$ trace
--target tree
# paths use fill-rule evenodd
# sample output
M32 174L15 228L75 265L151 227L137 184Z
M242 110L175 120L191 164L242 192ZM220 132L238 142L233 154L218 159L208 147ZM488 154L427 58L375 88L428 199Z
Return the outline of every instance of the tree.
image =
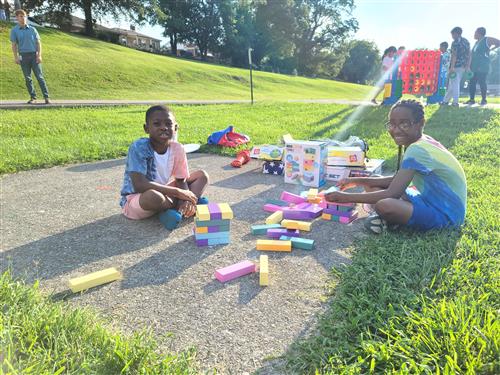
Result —
M152 2L136 0L79 0L75 1L63 0L26 0L24 6L26 9L39 11L45 13L61 12L69 14L76 9L82 10L85 16L85 34L90 35L94 35L94 29L95 19L105 15L112 15L116 18L120 14L125 14L131 16L137 16L139 20L146 13L146 8L154 3L154 0Z
M192 11L193 1L185 0L159 0L155 11L151 13L150 19L151 23L161 25L164 29L163 35L169 37L169 40L172 54L177 55L177 47L178 43L183 42L188 38L188 26L187 21L191 11Z
M341 79L350 82L364 84L373 77L374 74L378 73L380 62L380 53L375 43L364 40L354 40L349 45L349 50L347 58L344 63L340 72L339 77Z

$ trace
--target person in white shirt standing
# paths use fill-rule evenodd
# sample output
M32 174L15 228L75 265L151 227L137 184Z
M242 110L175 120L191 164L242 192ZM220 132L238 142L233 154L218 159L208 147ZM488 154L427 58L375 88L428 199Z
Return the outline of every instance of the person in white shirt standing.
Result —
M378 104L376 100L377 96L382 92L384 87L385 81L391 77L393 64L394 64L394 56L396 55L397 51L396 47L391 46L385 50L382 59L382 77L384 78L379 80L379 84L378 89L371 101L373 104Z

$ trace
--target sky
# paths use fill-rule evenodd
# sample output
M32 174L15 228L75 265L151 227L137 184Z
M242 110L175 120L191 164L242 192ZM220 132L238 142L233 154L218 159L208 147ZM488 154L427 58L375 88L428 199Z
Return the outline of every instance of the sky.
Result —
M457 25L463 28L463 36L473 44L473 35L476 28L482 26L486 28L487 34L500 39L500 0L354 0L356 7L353 14L359 23L359 31L353 36L357 39L367 39L375 42L381 51L392 45L397 47L404 46L408 49L422 48L437 49L442 41L451 42L450 30ZM163 29L158 26L143 25L145 26L137 26L136 30L142 33L162 40L162 44L168 43L168 39L162 35ZM111 20L100 20L102 25L129 29L130 23L125 20L115 21Z

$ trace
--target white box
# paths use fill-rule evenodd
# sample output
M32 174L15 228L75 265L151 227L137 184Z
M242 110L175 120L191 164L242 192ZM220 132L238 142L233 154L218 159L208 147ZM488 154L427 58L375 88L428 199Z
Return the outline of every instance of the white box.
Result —
M365 160L365 154L363 150L359 147L332 146L328 146L328 156L327 165L332 166L354 166L363 167Z
M382 174L382 166L385 160L381 159L366 159L365 163L365 167L349 167L327 166L326 169L326 179L329 181L337 182L344 178L351 177L366 177L370 176L374 174Z
M320 187L325 183L326 171L326 165L328 150L327 143L318 141L306 141L294 140L286 143L285 148L284 161L285 165L284 182L289 183L298 184L311 187Z

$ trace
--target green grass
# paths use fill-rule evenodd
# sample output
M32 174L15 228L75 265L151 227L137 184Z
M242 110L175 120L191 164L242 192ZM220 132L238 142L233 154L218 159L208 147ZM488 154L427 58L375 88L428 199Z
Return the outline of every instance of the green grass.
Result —
M150 54L121 46L54 30L39 28L43 46L44 72L51 95L54 99L129 99L152 100L210 99L250 99L248 70L227 67ZM371 87L320 79L312 79L261 72L254 72L254 92L256 100L278 100L320 98L349 99L362 99L369 91ZM14 25L0 21L0 99L27 99L27 94L20 68L14 62L10 47L9 36L10 28Z
M147 332L135 333L129 336L114 333L104 326L109 324L91 311L80 308L76 309L70 308L60 302L55 303L40 294L37 284L30 286L15 280L6 271L0 278L0 302L2 308L0 318L0 346L3 350L0 354L0 373L7 374L41 375L46 374L138 374L197 374L194 361L196 353L192 350L176 354L159 354L159 343Z
M444 108L426 107L426 132L439 140L453 152L462 163L468 179L468 209L465 227L459 232L439 232L423 234L402 232L371 237L355 242L352 264L347 267L333 270L333 280L338 280L327 310L318 323L316 336L296 343L286 356L290 371L301 373L321 372L354 374L377 373L463 373L494 374L500 372L500 328L498 320L500 305L500 253L499 218L500 198L497 193L499 162L500 112L489 109ZM23 111L1 111L0 169L3 173L71 162L123 156L130 141L142 135L144 107L122 107ZM184 143L204 141L210 132L233 123L239 131L249 134L255 143L275 142L287 131L297 138L332 137L355 109L351 106L298 104L260 104L255 106L245 105L227 105L196 107L182 106L173 108L181 125L180 141ZM396 148L382 126L389 109L370 107L346 134L353 134L367 139L370 145L369 156L387 158L389 168L395 166ZM223 153L219 148L205 148L207 152ZM42 351L43 358L49 354Z

